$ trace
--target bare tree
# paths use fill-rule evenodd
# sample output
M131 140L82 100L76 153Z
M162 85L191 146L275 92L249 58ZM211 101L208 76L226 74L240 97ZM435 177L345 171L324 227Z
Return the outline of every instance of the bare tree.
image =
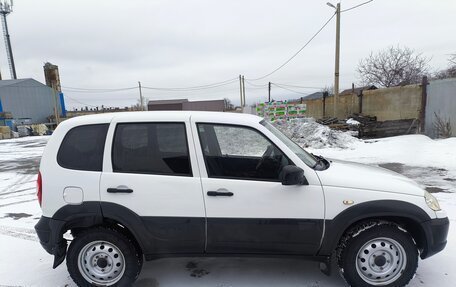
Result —
M144 98L143 101L143 105L141 108L141 101L139 98L136 103L136 104L130 106L130 110L133 111L143 111L141 110L147 111L148 109L148 103L149 99L148 98Z
M449 61L451 64L456 66L456 54L452 54L450 57Z
M446 120L441 117L439 113L434 112L435 118L433 125L435 129L437 137L440 138L448 138L452 136L452 130L450 118L446 119Z
M334 95L334 86L332 85L328 85L330 86L326 86L320 90L322 91L320 92L325 93L325 92L329 95L327 96L332 95Z
M229 111L234 110L234 106L231 101L230 99L226 98L224 98L225 110L225 111Z
M439 71L434 74L434 78L439 79L453 78L456 77L456 54L452 54L448 60L449 64L449 66L445 69Z
M416 54L411 48L403 47L405 48L392 46L375 54L371 53L369 57L361 60L358 65L357 70L363 84L364 85L373 85L387 87L417 83L419 83L423 75L427 73L429 69L428 65L429 59L420 54Z

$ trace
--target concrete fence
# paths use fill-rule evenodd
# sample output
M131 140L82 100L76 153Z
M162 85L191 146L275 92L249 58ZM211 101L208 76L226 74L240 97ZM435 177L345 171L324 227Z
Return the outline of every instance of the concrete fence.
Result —
M409 85L406 86L364 91L359 94L351 93L339 96L336 114L336 118L346 118L355 113L361 113L372 116L376 116L379 121L391 120L408 119L414 118L419 119L420 117L422 97L422 89L420 85ZM323 99L302 100L307 104L307 115L315 118L334 117L334 97L330 96Z
M407 85L409 86L396 87L366 91L364 93L362 100L362 114L377 116L377 120L381 121L390 120L413 119L419 119L420 117L422 102L422 89L420 85Z
M420 125L420 132L434 138L438 136L435 124L437 119L436 115L445 122L449 122L452 130L452 136L456 136L456 78L441 80L433 80L428 83L426 78L423 78L423 82L419 84L371 90L365 90L360 92L346 93L339 96L335 118L344 119L355 113L372 116L376 116L378 121L416 119ZM306 116L318 119L326 117L334 117L334 96L309 99L302 98L300 102L306 106Z

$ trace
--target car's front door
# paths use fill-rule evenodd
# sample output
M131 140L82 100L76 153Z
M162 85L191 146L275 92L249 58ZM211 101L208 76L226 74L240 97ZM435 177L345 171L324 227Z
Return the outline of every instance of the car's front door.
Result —
M192 117L192 128L195 135L198 158L204 158L199 163L206 209L207 223L207 235L206 252L210 253L291 254L311 255L316 253L319 247L323 230L324 219L324 200L322 188L313 170L308 168L306 175L310 185L283 186L278 178L283 166L295 164L277 145L258 130L248 126L212 123L208 122L198 122L198 118Z

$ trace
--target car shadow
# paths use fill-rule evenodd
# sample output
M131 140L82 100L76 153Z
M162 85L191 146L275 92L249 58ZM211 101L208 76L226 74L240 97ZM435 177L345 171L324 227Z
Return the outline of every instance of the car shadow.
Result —
M339 274L338 269L333 265L333 274L329 277L320 272L317 262L299 259L255 258L233 258L171 258L161 259L144 263L143 269L140 276L134 286L147 286L158 287L173 286L177 287L182 286L189 286L202 287L209 286L214 287L249 286L260 286L264 287L269 286L296 286L315 287L326 286L324 287L347 286Z

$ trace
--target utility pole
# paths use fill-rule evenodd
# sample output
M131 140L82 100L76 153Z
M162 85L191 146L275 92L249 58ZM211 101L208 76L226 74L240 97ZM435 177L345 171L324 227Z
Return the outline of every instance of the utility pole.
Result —
M422 98L421 102L420 119L420 132L423 133L425 132L425 117L426 113L427 95L427 85L429 84L427 76L423 76L422 79L421 86Z
M243 107L243 94L242 81L242 77L243 76L239 75L240 91L240 106Z
M242 107L245 107L246 103L245 98L245 85L244 76L242 76L242 89L243 99L243 103Z
M140 98L140 110L143 111L144 111L144 106L142 92L142 88L141 83L142 82L138 81L138 85Z
M268 103L271 102L271 82L269 82L268 87Z
M339 73L340 51L340 26L341 6L339 2L336 7L336 43L335 58L335 62L334 93L334 117L337 117L337 108L339 92Z
M58 104L57 95L57 88L55 83L52 83L52 87L53 99L54 109L53 107L54 113L56 127L58 124L59 126L60 120L58 108L57 102Z

